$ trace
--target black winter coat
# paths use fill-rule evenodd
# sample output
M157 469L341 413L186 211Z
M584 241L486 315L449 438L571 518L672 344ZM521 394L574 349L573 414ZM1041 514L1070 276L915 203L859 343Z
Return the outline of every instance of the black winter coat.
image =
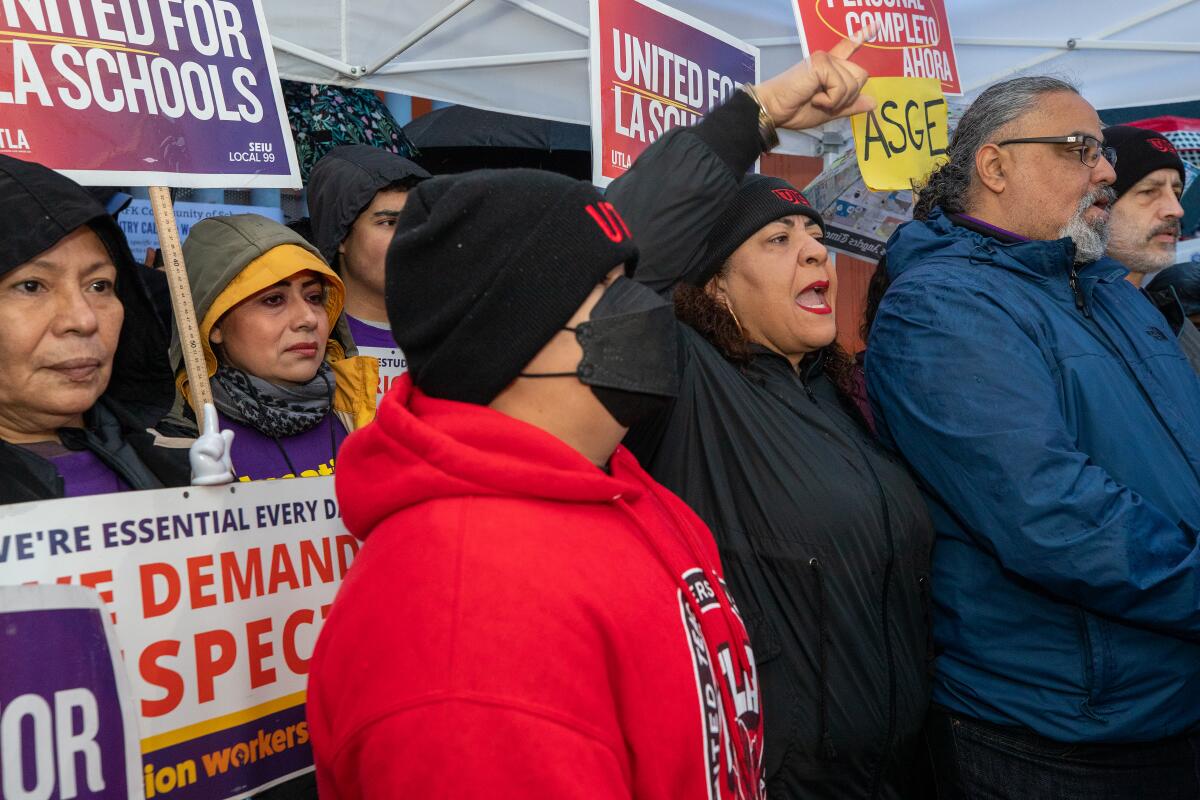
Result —
M655 478L682 497L708 524L716 537L728 582L750 632L756 657L766 733L764 748L769 797L835 799L920 797L909 785L919 765L918 737L929 699L928 579L933 531L924 503L906 468L877 445L860 420L821 371L819 354L797 372L784 357L756 347L749 365L735 365L697 332L681 324L681 391L667 413L633 429L625 442ZM695 267L707 232L757 153L754 109L736 98L693 129L667 135L610 188L609 196L631 226L641 253L635 278L667 293Z
M187 448L174 449L155 446L153 434L127 426L130 421L127 409L115 407L113 401L102 398L85 416L85 428L64 428L59 430L60 442L69 450L89 450L134 490L141 490L186 485L190 477ZM7 504L60 498L64 496L64 481L51 462L19 446L0 441L0 473L7 477L0 483L0 504Z

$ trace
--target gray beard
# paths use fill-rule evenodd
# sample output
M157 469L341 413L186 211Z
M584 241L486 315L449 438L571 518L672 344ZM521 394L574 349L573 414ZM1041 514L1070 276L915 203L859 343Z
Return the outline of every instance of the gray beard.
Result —
M1108 254L1120 261L1130 272L1146 274L1163 270L1175 264L1176 250L1174 246L1168 251L1152 248L1148 238L1121 225L1110 227Z
M1075 264L1086 264L1098 260L1105 254L1109 237L1108 223L1106 217L1090 222L1083 216L1091 206L1101 197L1108 196L1111 204L1114 193L1109 187L1101 187L1090 192L1080 200L1076 210L1068 222L1058 233L1058 238L1070 238L1076 247Z

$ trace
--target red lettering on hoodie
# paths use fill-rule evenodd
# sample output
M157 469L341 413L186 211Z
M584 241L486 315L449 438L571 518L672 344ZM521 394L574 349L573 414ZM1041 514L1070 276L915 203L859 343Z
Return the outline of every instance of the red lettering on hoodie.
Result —
M627 225L615 207L610 202L602 202L586 206L586 211L610 241L617 243L631 237L631 233Z

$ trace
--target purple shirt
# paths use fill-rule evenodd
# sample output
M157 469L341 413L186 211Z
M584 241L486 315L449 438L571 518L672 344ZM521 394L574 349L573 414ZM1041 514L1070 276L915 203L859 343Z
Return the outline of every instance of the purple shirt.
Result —
M348 434L332 411L314 428L302 433L276 440L253 428L225 417L220 418L221 429L231 429L235 434L231 456L234 469L239 481L266 480L281 478L308 477L334 474L336 452Z
M372 323L357 319L347 314L347 319L353 339L361 355L375 358L379 364L379 382L377 386L377 401L381 399L393 382L407 371L407 361L391 334L390 328L382 327Z
M1022 242L1027 242L1031 240L1019 234L998 227L979 219L966 214L961 213L956 215L977 225L988 230L1001 238L1010 238Z
M51 462L64 481L64 497L76 497L129 491L131 487L89 450L71 451L55 441L23 445L26 449Z
M358 319L347 314L346 318L355 344L360 348L364 347L394 349L399 349L392 336L390 327Z

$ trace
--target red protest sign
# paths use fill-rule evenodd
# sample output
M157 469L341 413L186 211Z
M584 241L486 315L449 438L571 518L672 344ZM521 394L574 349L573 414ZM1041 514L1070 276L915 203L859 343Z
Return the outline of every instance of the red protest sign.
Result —
M758 82L759 49L656 0L595 0L591 4L591 24L589 72L592 113L593 182L603 187L626 171L641 152L671 128L694 124L733 94L739 86Z
M798 28L806 53L830 49L842 39L860 32L868 24L873 25L876 35L858 51L853 60L875 77L916 77L939 78L943 94L958 95L962 93L944 0L792 0Z

